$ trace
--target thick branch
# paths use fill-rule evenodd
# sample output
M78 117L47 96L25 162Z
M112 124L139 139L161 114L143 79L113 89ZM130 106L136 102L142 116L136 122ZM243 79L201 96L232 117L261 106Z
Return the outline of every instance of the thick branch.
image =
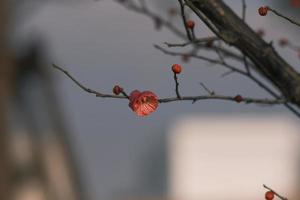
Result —
M237 48L245 54L256 66L260 72L282 92L284 96L299 107L300 107L300 76L297 71L283 59L279 55L270 44L267 43L260 37L221 0L185 0L187 4L209 27L213 27L213 32L228 44Z

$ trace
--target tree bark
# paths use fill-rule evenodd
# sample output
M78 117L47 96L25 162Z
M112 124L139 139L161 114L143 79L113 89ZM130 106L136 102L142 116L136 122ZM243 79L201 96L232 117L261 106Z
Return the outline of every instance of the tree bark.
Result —
M271 44L266 42L254 31L236 14L221 0L185 0L187 4L215 34L228 44L233 46L238 49L253 62L261 74L265 77L281 91L284 96L294 104L300 107L300 77L299 73L280 56L275 50Z
M6 110L5 106L7 102L6 101L7 94L9 91L9 87L10 83L9 83L11 68L10 56L9 55L7 45L6 46L7 40L6 33L7 27L7 23L6 18L7 12L6 1L2 0L0 2L0 199L7 200L11 200L11 169L9 151L8 147L9 147L6 123L6 119L5 114Z

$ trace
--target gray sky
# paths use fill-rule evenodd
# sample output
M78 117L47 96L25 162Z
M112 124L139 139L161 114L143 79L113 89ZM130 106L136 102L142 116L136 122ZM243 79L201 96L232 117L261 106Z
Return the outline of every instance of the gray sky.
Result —
M40 37L45 40L51 58L49 64L53 62L64 67L80 80L88 87L109 93L115 84L119 84L124 87L127 92L137 89L154 91L159 97L174 96L174 84L170 66L174 63L181 63L180 58L170 57L153 48L152 44L161 44L166 41L171 42L181 41L166 29L158 32L153 29L153 22L146 17L137 15L110 1L106 0L97 2L89 1L69 5L65 4L49 3L37 6L38 10L27 16L18 26L14 36L17 46L26 44L29 39ZM187 102L172 103L160 105L157 111L148 117L144 118L137 118L128 107L128 102L123 100L113 100L97 98L82 91L69 80L57 71L52 71L57 80L56 85L65 113L66 122L72 134L72 139L76 147L75 151L79 156L80 164L84 174L88 192L93 199L105 198L124 193L140 192L159 193L165 190L164 186L165 176L164 170L164 138L169 122L177 116L188 114L204 115L209 114L230 114L234 113L247 114L252 113L275 114L282 113L291 115L283 106L266 107L218 101L201 101L194 104ZM211 89L220 94L234 95L239 94L252 97L268 97L268 95L253 83L238 75L232 75L225 78L219 76L226 71L222 67L210 65L203 61L193 60L183 66L183 73L179 75L181 93L185 95L200 94L206 93L197 82L203 82ZM257 15L257 7L266 1L256 0L248 1L247 22L256 29L264 26L267 31L266 40L276 39L282 36L290 37L292 41L299 41L298 30L293 26L274 16L261 17ZM286 49L279 52L296 67L299 63L298 56ZM196 18L197 29L196 33L199 37L208 35L207 28ZM227 0L235 10L240 11L241 3L235 0ZM152 188L148 192L144 188Z

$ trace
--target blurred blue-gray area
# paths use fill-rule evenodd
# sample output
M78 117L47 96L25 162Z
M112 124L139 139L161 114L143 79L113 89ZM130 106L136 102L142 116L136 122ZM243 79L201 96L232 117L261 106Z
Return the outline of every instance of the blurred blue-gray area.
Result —
M293 115L282 106L263 106L238 104L230 102L214 101L201 101L194 104L187 102L177 102L161 105L157 111L148 117L142 118L135 116L129 108L127 101L115 99L105 99L97 98L83 91L61 73L51 69L51 63L55 63L65 68L87 86L96 90L109 93L115 84L120 84L128 93L135 89L144 90L151 90L161 97L174 96L174 85L170 66L174 63L182 63L184 72L179 76L181 93L187 95L206 93L200 86L198 82L203 82L212 90L218 93L232 95L239 94L252 97L270 97L254 83L239 75L235 74L222 78L220 77L226 70L219 66L215 66L205 62L193 59L188 63L183 63L180 58L168 56L153 48L153 44L163 45L163 42L178 42L182 41L165 29L156 32L152 21L147 17L133 13L113 1L71 0L60 1L56 0L17 1L11 1L11 7L13 15L13 25L11 29L11 41L15 51L20 52L33 42L41 43L46 53L46 59L42 62L55 79L55 87L66 125L71 134L70 138L72 147L83 178L83 185L90 199L100 199L117 198L121 196L164 196L167 190L166 131L170 122L178 116L190 114L204 115L233 114L246 114L259 113L276 115L281 114ZM282 36L289 37L291 41L299 41L299 29L275 17L260 18L257 14L257 7L270 1L253 0L247 0L247 21L254 29L263 28L267 31L265 39L269 41L278 39ZM163 13L170 7L178 6L176 1L145 0L156 13ZM299 66L299 58L288 50L279 50L280 54L295 66ZM210 35L209 31L202 22L196 18L196 34L200 37ZM237 12L241 12L241 2L234 0L225 1ZM273 4L278 7L283 5Z

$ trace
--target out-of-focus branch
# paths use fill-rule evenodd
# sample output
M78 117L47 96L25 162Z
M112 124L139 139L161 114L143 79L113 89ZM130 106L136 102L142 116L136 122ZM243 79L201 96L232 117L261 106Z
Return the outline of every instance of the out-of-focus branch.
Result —
M209 62L209 63L222 65L228 69L238 73L240 74L247 75L246 72L224 62L224 61L216 59L214 59L207 57L195 54L189 54L189 56L195 58ZM158 45L154 45L155 48L159 50L165 54L173 56L182 56L186 54L179 52L175 52L167 50Z
M242 56L227 49L223 48L219 48L213 45L208 46L202 42L200 41L203 39L199 38L199 39L195 38L193 41L189 41L187 37L186 38L186 34L179 29L170 21L164 19L164 18L150 10L147 6L146 8L145 5L141 6L136 5L134 2L126 0L122 1L123 0L115 0L115 3L116 2L128 9L132 11L148 17L154 21L154 23L158 23L169 30L174 34L185 41L187 43L183 46L192 45L196 47L194 48L196 48L215 51L217 49L223 54L228 57L235 59L235 60L243 62L243 60ZM214 40L220 40L219 38L215 37L206 37L208 38L203 38L204 40L210 38ZM209 39L207 42L211 42Z
M207 37L203 38L199 38L192 41L181 43L171 43L167 42L163 43L165 44L169 47L183 47L193 44L191 45L196 45L202 43L202 44L204 43L211 42L219 40L219 38L215 37Z
M242 18L244 22L246 18L246 11L247 5L246 4L246 0L242 0Z
M171 23L171 22L164 19L160 16L157 14L153 12L147 7L145 5L141 6L139 6L133 2L130 1L129 3L123 2L118 1L120 0L115 0L115 2L119 3L123 6L127 8L127 9L135 12L146 16L153 20L155 24L156 23L160 23L160 25L165 27L179 37L183 39L186 39L186 35L179 29Z
M190 32L188 27L187 26L186 21L187 23L185 12L185 6L182 0L178 0L180 7L182 19L184 27L186 31L186 34L189 40L191 41L195 39L196 38L193 38Z

